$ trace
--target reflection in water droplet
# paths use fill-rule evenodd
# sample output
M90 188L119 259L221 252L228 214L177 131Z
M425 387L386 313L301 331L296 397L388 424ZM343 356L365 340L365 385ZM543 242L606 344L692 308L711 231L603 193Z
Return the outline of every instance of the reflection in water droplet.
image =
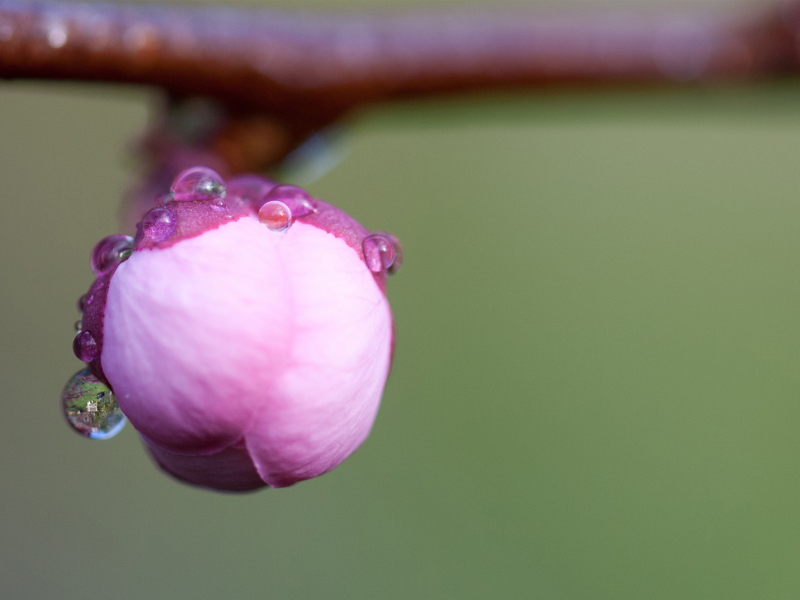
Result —
M362 246L366 263L369 269L376 273L391 267L394 262L395 256L395 248L391 241L386 237L382 235L373 235L364 239Z
M133 250L133 237L122 235L112 235L104 238L97 243L92 252L90 261L91 267L96 276L100 276L117 263L121 262L129 258Z
M173 181L171 188L173 199L177 201L188 201L205 200L224 199L226 195L226 190L224 181L220 175L212 169L198 166L184 170Z
M96 341L89 331L83 331L75 337L73 344L73 350L77 358L82 361L87 363L93 361L97 356L98 350Z
M292 218L299 218L317 211L313 200L307 192L299 187L291 185L278 185L267 193L264 199L265 202L278 201L283 203L288 206L291 212Z
M81 332L83 328L83 324L82 320L77 320L74 324L74 328L76 332Z
M124 427L126 419L118 405L114 393L102 382L93 375L89 369L83 369L74 375L65 386L61 396L62 411L69 425L79 434L92 439L108 439L115 436Z
M172 211L168 208L164 206L159 206L147 212L143 218L142 223L142 230L145 236L154 243L162 242L170 238L177 228L177 219Z
M290 227L292 219L292 213L288 206L282 202L278 201L269 201L262 206L258 213L258 218L261 223L266 225L271 230L277 232L281 232L286 230Z

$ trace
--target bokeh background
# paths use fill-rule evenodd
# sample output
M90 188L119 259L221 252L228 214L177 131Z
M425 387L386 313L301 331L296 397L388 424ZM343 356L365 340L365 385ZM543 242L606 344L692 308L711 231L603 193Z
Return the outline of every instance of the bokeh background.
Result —
M369 227L394 231L405 244L407 262L388 288L398 325L396 360L373 433L361 449L331 474L288 488L238 496L203 491L174 482L151 465L132 427L106 443L80 439L62 421L58 398L65 381L82 366L71 352L76 301L92 280L87 257L96 240L115 231L118 200L134 168L126 145L145 125L153 97L147 90L70 84L3 82L0 93L0 597L12 599L307 599L446 598L627 599L786 599L800 597L800 114L800 83L782 82L752 87L493 95L392 105L354 117L340 147L343 162L308 187L313 194L342 206Z

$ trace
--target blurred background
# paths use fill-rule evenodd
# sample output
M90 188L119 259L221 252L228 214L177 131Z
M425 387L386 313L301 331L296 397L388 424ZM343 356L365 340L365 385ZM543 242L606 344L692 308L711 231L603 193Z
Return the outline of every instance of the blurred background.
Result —
M678 91L532 93L395 104L354 117L341 144L341 164L308 186L313 194L346 209L369 228L391 230L405 243L406 263L388 287L397 325L396 361L371 438L336 471L293 487L237 496L199 490L175 482L152 466L131 426L110 442L83 440L67 427L58 408L61 388L81 365L71 351L77 299L92 282L88 256L95 241L115 231L118 202L135 166L126 148L145 124L154 96L145 89L92 85L4 82L0 84L0 541L0 597L12 599L420 598L667 599L797 598L800 594L800 274L800 82L733 88L694 87Z

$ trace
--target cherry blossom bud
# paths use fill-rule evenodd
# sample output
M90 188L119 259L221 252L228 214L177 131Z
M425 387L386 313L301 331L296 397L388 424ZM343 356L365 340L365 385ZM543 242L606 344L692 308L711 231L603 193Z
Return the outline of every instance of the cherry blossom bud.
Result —
M157 463L170 474L189 483L221 490L242 491L268 486L283 487L324 473L336 467L365 440L373 424L390 366L393 341L392 314L384 291L390 256L400 252L396 239L380 231L378 239L341 210L295 191L280 190L284 201L268 197L275 183L249 175L226 183L214 177L193 199L190 185L172 185L182 196L155 206L140 222L132 251L119 252L117 237L100 242L110 257L80 305L84 312L74 350L100 381L108 384L128 421L137 429ZM274 227L277 204L284 223ZM207 173L198 167L190 175Z

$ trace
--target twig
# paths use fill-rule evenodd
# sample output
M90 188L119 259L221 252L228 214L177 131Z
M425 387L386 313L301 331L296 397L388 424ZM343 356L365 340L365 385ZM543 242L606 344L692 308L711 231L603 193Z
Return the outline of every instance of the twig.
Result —
M148 139L156 167L183 146L218 156L229 172L260 169L276 163L310 134L359 106L400 98L480 90L566 84L622 85L639 84L676 84L695 81L745 81L799 73L800 5L790 4L770 8L654 11L550 12L498 9L413 12L330 13L166 5L0 1L0 77L62 79L142 84L163 88L174 101L198 96L216 99L224 113L210 135L200 142L189 143L166 125Z

